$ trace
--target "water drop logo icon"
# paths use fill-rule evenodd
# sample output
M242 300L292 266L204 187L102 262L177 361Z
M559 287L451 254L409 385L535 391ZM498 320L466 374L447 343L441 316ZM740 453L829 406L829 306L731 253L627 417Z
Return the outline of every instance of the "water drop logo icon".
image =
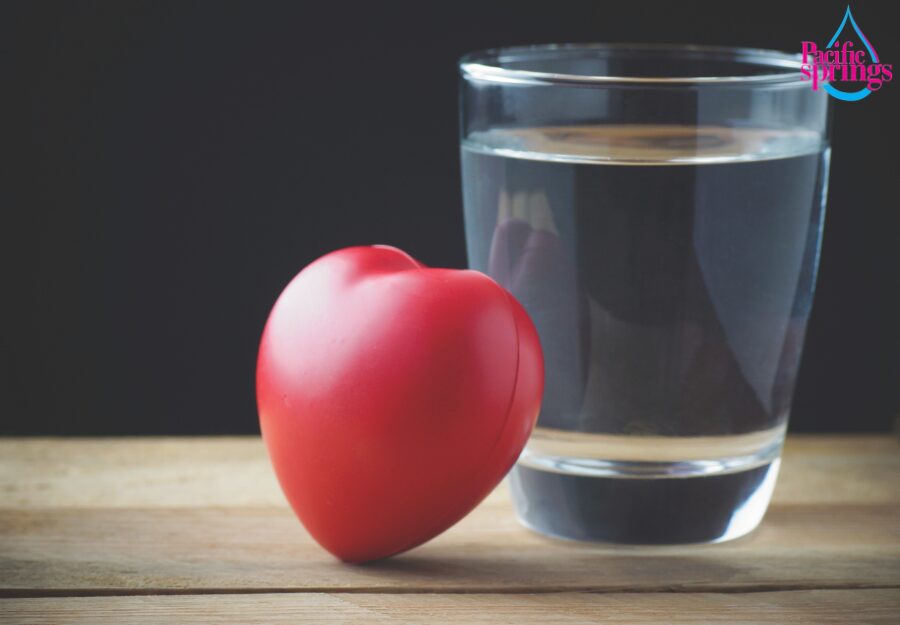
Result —
M853 16L849 4L842 21L829 42L826 47L830 48L838 43L838 39L841 33L847 27L848 21L852 28L857 34L864 44L873 62L878 63L879 59L877 53L869 41L860 29ZM826 84L823 88L827 92L834 97L847 101L852 101L859 100L868 96L872 91L865 87L857 91L849 93L838 89L831 84Z
M853 102L861 100L881 89L884 84L892 80L892 64L883 64L872 43L861 30L848 5L840 24L823 50L819 49L813 41L802 41L802 56L801 79L810 81L814 91L821 86L824 91L836 99ZM835 82L851 84L850 89L843 89L836 86ZM863 83L860 88L854 89L852 83ZM852 40L854 33L860 45L855 45Z

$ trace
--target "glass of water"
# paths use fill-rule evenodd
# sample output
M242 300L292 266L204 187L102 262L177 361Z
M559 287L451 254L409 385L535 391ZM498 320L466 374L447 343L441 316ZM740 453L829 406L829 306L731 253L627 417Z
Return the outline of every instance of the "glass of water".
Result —
M829 103L825 93L800 80L800 58L775 51L681 46L557 45L488 50L461 59L461 150L466 234L470 266L492 276L518 298L536 323L545 356L546 390L537 428L509 478L518 515L525 526L556 537L638 544L672 544L728 540L750 532L762 519L773 490L813 293L821 240L829 156Z

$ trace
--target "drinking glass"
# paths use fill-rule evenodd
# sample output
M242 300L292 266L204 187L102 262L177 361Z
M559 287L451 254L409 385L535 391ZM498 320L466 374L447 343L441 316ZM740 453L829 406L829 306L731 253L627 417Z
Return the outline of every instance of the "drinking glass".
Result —
M521 523L540 532L563 538L641 544L712 542L739 537L759 525L772 494L812 300L821 241L829 157L829 98L801 80L799 56L765 50L680 46L578 44L509 48L472 53L461 60L461 153L467 246L470 266L493 277L521 301L537 327L545 357L545 396L535 431L509 479Z

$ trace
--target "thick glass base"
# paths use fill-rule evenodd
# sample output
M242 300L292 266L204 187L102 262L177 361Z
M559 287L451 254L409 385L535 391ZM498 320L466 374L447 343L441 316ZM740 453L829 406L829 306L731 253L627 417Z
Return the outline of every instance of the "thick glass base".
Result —
M769 504L779 468L780 443L750 458L723 459L716 462L720 470L710 470L710 462L657 462L651 463L606 461L594 468L581 463L536 456L526 451L510 475L511 490L519 519L528 528L557 538L630 544L654 545L716 542L737 538L753 530L761 521Z

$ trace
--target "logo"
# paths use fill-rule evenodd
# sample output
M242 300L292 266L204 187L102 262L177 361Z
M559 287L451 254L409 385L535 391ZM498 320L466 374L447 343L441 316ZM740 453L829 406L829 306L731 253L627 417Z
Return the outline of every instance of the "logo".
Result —
M892 78L892 64L883 64L874 47L858 26L848 5L842 21L824 50L820 50L813 41L801 41L802 51L801 80L811 81L812 90L816 90L820 87L834 98L846 101L858 101L881 89L884 83L890 82ZM857 47L849 38L854 30L860 42ZM848 91L837 87L833 83L849 84ZM841 36L845 29L849 29L846 36Z

